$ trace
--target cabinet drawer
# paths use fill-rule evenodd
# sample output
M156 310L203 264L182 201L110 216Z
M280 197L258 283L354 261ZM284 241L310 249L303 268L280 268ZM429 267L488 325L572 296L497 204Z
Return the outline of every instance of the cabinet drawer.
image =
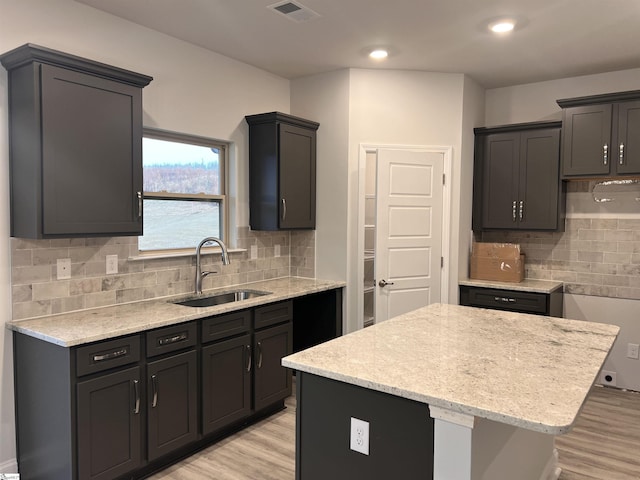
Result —
M146 334L146 351L147 357L150 357L190 347L195 346L197 342L197 329L196 322L188 322L190 323L180 324L151 331Z
M76 351L76 370L77 376L82 376L125 365L139 361L141 352L140 343L140 337L137 335L116 339L98 343L78 348Z
M254 327L258 329L287 321L291 321L293 318L293 301L286 301L261 307L255 309Z
M547 294L496 289L470 288L468 291L468 300L470 306L486 307L525 313L536 313L547 314Z
M250 328L251 316L251 310L243 310L205 319L202 322L202 342L205 343L230 337L248 332Z

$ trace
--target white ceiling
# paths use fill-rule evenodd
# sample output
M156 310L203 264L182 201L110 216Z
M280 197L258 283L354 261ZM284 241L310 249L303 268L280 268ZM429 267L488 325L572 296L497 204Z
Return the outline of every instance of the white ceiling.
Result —
M403 69L467 74L486 88L490 88L640 67L640 0L294 0L320 15L306 23L297 23L267 8L279 0L75 0L96 8L287 78L294 78L349 67ZM525 25L506 36L490 35L483 27L488 20L503 15L518 16ZM363 50L374 45L390 46L393 54L384 62L373 62L366 57Z

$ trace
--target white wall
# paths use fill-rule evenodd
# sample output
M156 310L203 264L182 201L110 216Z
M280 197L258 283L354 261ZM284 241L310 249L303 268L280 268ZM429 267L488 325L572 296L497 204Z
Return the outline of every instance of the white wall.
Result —
M640 69L633 69L602 74L583 76L530 84L487 90L486 95L486 106L485 125L490 126L514 123L561 119L561 110L555 101L559 99L631 90L640 90ZM628 343L640 343L640 319L637 313L640 309L640 301L613 298L578 295L565 295L565 317L591 321L616 324L622 328L610 355L602 369L617 372L617 383L619 387L640 390L640 360L626 359L626 348ZM567 208L568 216L578 216L585 213L594 218L616 218L610 213L584 212L584 203L580 194L567 194ZM623 218L640 218L640 211L634 214L625 214Z
M291 82L291 113L321 123L317 135L317 157L316 238L316 262L315 271L318 278L347 281L347 251L346 247L347 217L348 178L349 94L349 70L344 69L335 72L296 79Z
M564 299L564 317L600 323L612 323L620 326L621 330L605 364L603 370L616 372L617 386L634 390L640 392L640 360L626 358L627 342L640 344L640 320L638 313L640 302L636 300L616 299L612 298L565 294Z
M640 68L594 75L590 75L487 90L486 95L486 103L485 126L494 126L506 124L538 121L561 120L561 110L555 100L560 99L614 92L640 89Z
M27 43L33 43L152 76L154 80L143 92L144 125L214 138L233 142L232 159L232 184L231 201L238 225L248 225L247 129L244 115L272 111L290 112L289 81L258 69L161 34L69 0L0 0L0 53ZM5 319L10 319L9 216L8 211L7 78L5 69L0 69L0 301ZM0 329L0 472L8 472L8 468L15 469L14 414L13 398L11 336L6 330Z

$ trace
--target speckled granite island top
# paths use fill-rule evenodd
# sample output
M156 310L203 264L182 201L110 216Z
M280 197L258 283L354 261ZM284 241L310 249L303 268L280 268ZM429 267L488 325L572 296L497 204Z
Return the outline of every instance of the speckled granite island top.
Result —
M205 291L203 296L239 289L247 289L271 292L270 294L250 299L209 307L188 307L172 303L187 296L166 297L145 301L21 320L17 320L7 323L7 328L31 336L65 347L70 347L184 322L297 297L318 292L344 287L344 282L318 280L294 277L289 277Z
M282 364L286 367L410 399L446 409L535 431L557 435L568 432L575 420L619 331L617 326L453 305L434 304L283 358Z

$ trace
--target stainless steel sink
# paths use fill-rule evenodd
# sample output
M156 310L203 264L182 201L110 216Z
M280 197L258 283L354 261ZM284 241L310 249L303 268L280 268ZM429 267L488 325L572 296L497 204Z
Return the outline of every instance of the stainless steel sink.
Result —
M173 302L174 303L180 305L192 307L207 307L245 300L270 294L271 292L252 290L237 290L233 291L207 296L191 298L185 300Z

